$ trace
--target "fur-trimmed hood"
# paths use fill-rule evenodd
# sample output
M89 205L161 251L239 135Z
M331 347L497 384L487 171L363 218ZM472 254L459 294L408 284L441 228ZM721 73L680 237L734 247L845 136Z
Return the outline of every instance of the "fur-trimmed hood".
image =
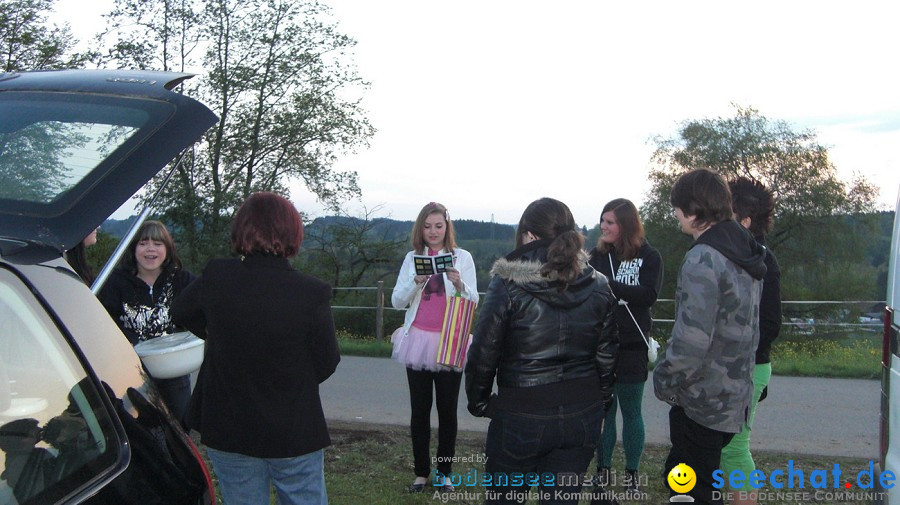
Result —
M496 275L503 279L516 284L527 284L544 282L549 280L540 273L542 262L534 260L529 260L511 261L504 258L499 258L493 265L490 272L492 276Z
M571 307L581 304L592 293L596 276L602 277L605 284L606 278L588 265L588 255L582 251L579 256L582 271L576 281L568 285L563 284L558 278L554 271L547 276L542 275L540 271L546 257L546 247L539 244L535 247L523 246L504 258L498 259L491 268L491 274L509 285L514 286L553 306L560 307Z
M475 327L465 370L466 390L469 411L480 417L492 409L523 412L566 404L572 401L605 401L612 396L618 340L615 318L615 299L606 278L586 263L586 256L581 257L582 269L574 282L568 284L540 275L540 268L546 263L548 242L538 240L522 246L494 264L490 284ZM496 378L497 396L493 395Z

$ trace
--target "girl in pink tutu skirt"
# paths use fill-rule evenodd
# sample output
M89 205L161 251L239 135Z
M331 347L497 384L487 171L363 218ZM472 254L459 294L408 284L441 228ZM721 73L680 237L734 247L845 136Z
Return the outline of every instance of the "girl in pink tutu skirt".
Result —
M429 442L431 429L430 420L433 398L435 396L439 420L436 474L432 485L442 491L452 491L453 487L441 477L451 473L457 430L457 409L462 369L437 364L437 353L447 299L457 294L478 303L475 266L471 254L456 245L453 226L445 206L432 202L422 207L411 232L412 251L406 254L391 299L394 308L407 308L404 325L393 333L393 358L406 366L410 394L411 416L411 433L414 462L415 480L409 488L409 492L423 492L431 471ZM435 256L452 253L452 266L443 274L417 275L414 263L414 255Z

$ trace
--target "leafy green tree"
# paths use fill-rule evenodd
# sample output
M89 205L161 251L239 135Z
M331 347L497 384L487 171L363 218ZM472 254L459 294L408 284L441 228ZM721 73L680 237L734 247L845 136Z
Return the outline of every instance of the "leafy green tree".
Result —
M396 274L406 248L407 236L397 236L384 220L375 217L383 206L377 206L372 209L365 208L361 216L352 216L342 209L338 215L323 219L319 219L306 226L302 257L304 270L313 272L337 287L373 286L379 280L384 280Z
M103 54L123 64L137 64L156 69L182 69L203 66L207 75L183 91L208 104L221 119L180 167L158 202L165 218L190 246L185 249L185 259L193 264L227 251L228 226L235 208L253 191L287 192L288 180L301 180L323 202L335 208L360 194L355 172L337 172L331 167L338 155L366 145L374 131L355 95L367 87L345 56L355 43L328 21L328 8L313 1L267 0L117 0L117 8L109 15L118 41ZM127 31L127 27L137 24L150 35ZM202 41L206 51L198 58L197 41Z
M838 180L835 167L829 158L827 149L818 142L815 132L808 130L796 131L785 121L769 120L753 108L736 107L735 117L684 121L675 138L655 138L657 148L652 158L653 167L648 175L653 186L641 210L650 240L660 249L665 261L664 294L673 295L679 263L691 240L680 232L669 202L671 188L678 176L692 169L705 168L716 170L728 179L743 176L760 181L774 192L777 204L774 231L768 236L768 244L778 255L781 264L785 300L796 296L824 299L850 299L869 296L866 282L842 283L846 291L839 294L824 289L814 278L838 263L863 265L865 251L854 246L860 237L870 232L871 220L860 218L851 223L833 217L847 214L861 216L873 212L877 189L860 175L848 182ZM870 270L860 269L861 275L870 276ZM813 292L809 291L809 286L820 286Z
M88 55L73 52L76 42L67 23L61 26L50 26L46 17L53 7L55 0L0 0L0 54L3 72L15 71L72 68L82 67Z
M109 22L107 29L97 36L97 42L102 46L93 55L94 63L101 67L113 64L123 68L152 69L167 71L183 71L197 63L201 53L202 31L197 3L192 0L162 0L156 1L134 0L116 0L113 11L104 16Z
M340 307L374 307L377 300L377 291L368 288L376 287L378 281L385 281L384 301L392 326L387 326L385 331L389 332L396 326L395 321L399 316L390 309L391 288L394 282L408 242L406 234L397 234L397 227L389 219L376 217L382 206L371 209L364 208L362 215L353 216L343 210L339 210L339 215L320 218L305 226L303 249L297 261L299 270L318 276L328 281L336 288L333 304ZM376 311L369 309L341 309L334 312L336 327L354 334L370 335L375 333L376 321ZM358 287L367 289L347 289Z
M93 246L85 248L85 254L88 265L92 268L95 275L98 275L115 250L120 240L119 238L108 233L101 229L97 234L97 241Z

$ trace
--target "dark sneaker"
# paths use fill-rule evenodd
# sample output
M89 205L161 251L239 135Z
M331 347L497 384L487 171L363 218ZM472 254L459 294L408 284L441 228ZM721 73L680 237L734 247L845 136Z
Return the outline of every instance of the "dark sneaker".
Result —
M626 487L625 492L628 494L634 494L642 492L639 486L638 474L637 470L626 469L623 479L623 483Z
M594 488L591 492L591 505L620 505L615 498L615 493L610 488L610 469L607 467L601 467L598 471L594 478Z
M594 486L599 489L604 489L610 486L610 468L606 467L598 468L598 469L593 482Z

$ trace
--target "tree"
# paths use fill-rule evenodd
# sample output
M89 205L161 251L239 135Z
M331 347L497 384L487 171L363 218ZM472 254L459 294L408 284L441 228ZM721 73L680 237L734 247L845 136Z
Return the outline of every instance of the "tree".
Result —
M207 133L202 144L186 159L162 195L159 205L167 221L193 245L186 252L187 261L194 264L226 251L228 227L232 213L244 198L254 191L286 192L288 180L301 180L320 200L336 208L344 201L360 194L355 172L337 172L331 168L338 154L366 145L374 130L354 94L367 86L347 61L346 52L356 43L327 21L328 8L313 1L269 0L148 0L117 0L117 9L109 15L115 26L126 27L136 24L150 32L150 37L127 31L105 55L122 63L131 62L154 68L188 68L197 65L195 43L201 40L206 49L200 62L207 75L186 91L210 106L221 120Z
M362 216L352 216L341 209L338 215L318 219L306 226L303 248L304 252L299 259L299 269L327 280L335 287L351 288L355 287L372 288L381 280L390 279L387 286L392 286L408 242L407 233L398 234L396 223L386 218L374 217L383 207L377 206L371 210L364 207ZM375 327L375 311L336 311L334 315L336 327L355 334L369 335ZM333 304L341 306L373 307L376 299L375 291L367 290L344 289L335 292ZM402 320L401 315L388 311L389 327ZM385 291L389 306L390 290Z
M7 72L27 70L38 70L82 67L88 55L71 53L77 41L72 36L69 26L48 26L47 13L51 11L55 0L0 0L0 51L2 51L2 71Z
M304 240L305 260L305 270L317 272L334 286L353 287L362 285L371 286L377 281L396 273L408 240L407 236L398 236L386 220L374 217L383 207L377 206L371 210L364 207L362 216L352 216L340 209L337 215L318 219L306 227Z
M675 138L654 138L657 146L651 160L654 165L649 174L652 186L641 212L650 238L663 254L666 265L665 292L673 292L679 262L691 240L678 231L669 200L672 185L681 174L696 168L708 168L719 172L728 179L743 176L760 181L774 192L777 204L774 229L768 238L768 245L778 254L781 264L785 299L795 295L809 297L838 297L821 299L847 299L872 295L861 293L866 283L834 283L835 288L844 287L847 291L819 289L815 294L808 291L809 286L823 286L812 277L840 270L833 268L838 264L864 263L863 252L854 247L855 240L868 231L869 221L861 217L851 226L837 215L862 215L873 212L877 189L860 175L849 182L839 180L826 148L818 143L815 132L808 130L796 131L785 121L771 121L752 108L736 107L735 117L684 121Z
M88 138L74 126L54 122L44 122L30 125L16 131L0 132L0 197L24 200L48 201L67 188L66 180L70 175L70 170L62 160L73 151L87 144Z
M93 54L94 63L99 67L115 64L122 68L155 69L166 71L183 71L196 63L201 52L202 38L200 15L196 9L196 2L192 0L163 0L155 1L133 0L116 0L113 11L105 15L109 23L108 28L96 37L97 43L102 45L112 38L110 43Z

